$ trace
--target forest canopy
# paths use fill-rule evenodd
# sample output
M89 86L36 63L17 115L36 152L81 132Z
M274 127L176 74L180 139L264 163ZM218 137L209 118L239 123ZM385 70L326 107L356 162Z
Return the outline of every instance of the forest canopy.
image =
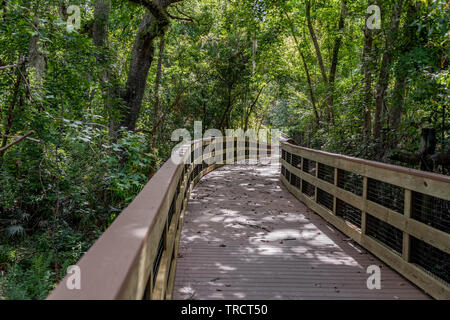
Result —
M176 141L171 141L171 133L179 127L193 131L194 121L202 121L204 128L280 129L299 144L313 148L448 174L450 121L447 113L450 92L449 55L449 3L443 0L127 0L0 0L0 298L44 298L64 274L68 265L74 264L138 193L169 156ZM420 142L425 132L432 147L427 151Z

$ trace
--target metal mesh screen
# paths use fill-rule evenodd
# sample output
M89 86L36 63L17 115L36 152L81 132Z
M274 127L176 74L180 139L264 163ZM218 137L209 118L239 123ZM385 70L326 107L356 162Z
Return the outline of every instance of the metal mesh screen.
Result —
M187 185L188 187L188 189L190 185L193 180L194 175L194 171L194 170L190 172L192 173L190 173Z
M363 196L363 177L354 173L339 169L338 172L338 187L339 187L345 190L353 193L359 196Z
M318 203L331 211L333 211L334 199L334 197L330 194L328 192L321 190L323 189L318 188L317 191L317 201Z
M286 173L286 177L287 181L290 181L291 177L291 172L290 171L286 169L285 171Z
M404 213L404 189L400 187L373 179L369 178L368 181L367 195L367 199L402 214Z
M394 227L389 224L374 217L367 213L366 234L371 237L379 241L395 251L400 254L402 253L403 239L403 235L402 231Z
M292 160L291 164L293 167L300 168L301 162L301 157L297 155L293 154L292 155Z
M286 160L286 152L283 148L282 150L282 159L285 160Z
M197 177L201 171L203 166L202 164L198 164L195 166L194 173L195 171L194 176L195 177Z
M286 162L290 164L292 163L292 154L288 152L286 154Z
M303 158L303 171L314 176L316 175L316 162L305 158Z
M320 163L318 165L318 178L320 179L328 182L334 184L334 168L330 166Z
M311 184L304 180L303 179L302 186L302 193L310 197L314 197L315 193L315 187Z
M361 228L361 222L362 214L361 210L360 210L345 202L339 199L337 199L336 208L336 215L351 223L355 226L359 228Z
M284 177L286 176L286 171L285 173L286 170L284 166L281 167L281 172Z
M156 256L154 261L153 268L153 286L155 285L156 281L157 274L159 269L161 259L164 249L164 241L166 233L165 230L164 231L160 239L160 241L158 247Z
M450 201L438 198L420 193L416 192L412 192L412 218L445 232L450 234Z
M172 201L171 204L168 214L168 225L170 226L174 213L175 204L178 193L177 192L174 196Z
M295 186L298 189L300 189L300 180L301 182L300 178L295 175L296 174L291 173L291 177L290 181L291 185Z
M411 250L410 252L411 262L418 265L428 272L444 281L448 284L450 284L450 255L420 240L413 237L411 237Z

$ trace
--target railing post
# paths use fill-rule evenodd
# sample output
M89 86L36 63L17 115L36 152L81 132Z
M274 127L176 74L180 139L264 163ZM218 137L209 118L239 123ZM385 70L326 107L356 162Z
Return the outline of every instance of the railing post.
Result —
M367 211L367 203L368 183L368 178L369 177L365 176L363 178L363 195L362 197L363 205L361 213L361 234L364 235L366 234Z
M320 162L316 161L316 170L315 175L316 179L318 179L319 173L319 163ZM314 201L317 203L318 197L318 188L316 184L315 187L314 185L315 189Z
M304 172L303 171L303 168L304 158L302 154L300 161L300 171ZM303 179L300 178L300 195L303 191Z
M407 189L405 189L404 208L404 215L407 221L411 218L412 198L412 191ZM410 236L407 232L403 231L403 243L402 256L405 261L410 262L410 244L411 240Z
M336 215L337 215L337 198L334 194L333 199L333 214ZM334 185L337 186L338 184L338 169L336 166L334 169Z

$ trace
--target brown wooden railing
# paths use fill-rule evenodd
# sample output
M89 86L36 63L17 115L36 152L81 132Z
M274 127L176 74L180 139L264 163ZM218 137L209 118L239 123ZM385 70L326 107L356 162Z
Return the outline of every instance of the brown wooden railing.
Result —
M46 299L171 299L173 290L178 251L178 247L186 206L192 189L204 175L224 165L214 162L215 157L222 154L227 163L243 160L255 155L264 157L271 153L271 145L254 143L235 138L216 138L196 141L185 147L181 152L183 159L191 158L191 164L180 163L176 164L169 159L152 178L131 204L121 213L106 231L80 260L77 264L80 270L81 289L69 289L66 284L72 275L67 275ZM216 145L204 157L199 150L206 148L212 144Z
M291 193L331 224L389 265L433 297L439 299L450 299L450 177L401 167L304 148L284 142L281 144L282 154L281 180Z

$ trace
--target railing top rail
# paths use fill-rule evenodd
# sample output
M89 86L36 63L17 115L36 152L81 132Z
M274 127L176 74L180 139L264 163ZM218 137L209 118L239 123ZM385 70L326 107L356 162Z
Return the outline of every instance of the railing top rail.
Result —
M281 144L286 145L292 148L323 156L349 161L368 166L389 170L408 175L429 179L446 183L450 183L450 176L443 175L441 174L423 171L391 164L384 163L375 161L358 158L339 154L332 153L324 151L312 149L291 144L287 142L281 142Z
M114 221L77 263L81 274L81 290L67 288L67 284L72 275L67 275L51 293L46 299L70 300L75 299L140 299L144 294L150 280L151 268L158 249L154 244L159 242L166 226L167 216L176 195L179 190L184 170L184 164L191 164L191 153L197 148L204 147L213 142L221 143L225 141L235 140L234 138L216 137L190 141L176 148L181 161L174 162L170 159L160 168L131 203Z
M155 174L131 203L114 221L110 226L83 256L77 264L81 272L81 290L71 290L66 287L66 283L70 276L66 276L46 299L121 299L125 298L140 299L132 296L138 294L129 289L139 287L139 292L144 291L146 283L135 283L138 279L147 277L137 276L147 272L144 267L141 254L151 232L154 228L160 217L164 212L163 207L167 205L170 192L177 181L181 166L173 162L169 159Z

